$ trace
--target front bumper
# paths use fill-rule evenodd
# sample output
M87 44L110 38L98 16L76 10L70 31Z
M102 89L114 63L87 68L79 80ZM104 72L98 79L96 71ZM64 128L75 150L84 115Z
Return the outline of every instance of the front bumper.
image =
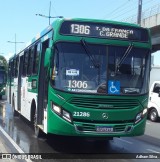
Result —
M56 134L60 135L73 136L100 137L113 137L132 136L136 136L143 135L145 130L146 121L146 117L144 117L141 121L136 124L130 122L128 123L95 123L79 122L75 121L77 122L70 123L66 121L62 118L56 114L52 112L52 116L48 117L50 118L50 121L48 123L48 133ZM96 127L110 127L114 129L111 132L97 131Z

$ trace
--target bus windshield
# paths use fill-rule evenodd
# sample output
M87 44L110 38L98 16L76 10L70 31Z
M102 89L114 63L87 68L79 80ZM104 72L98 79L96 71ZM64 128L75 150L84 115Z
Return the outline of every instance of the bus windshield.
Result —
M111 95L122 95L143 94L147 92L148 83L149 71L149 50L143 49L133 47L121 64L121 65L117 67L118 63L124 55L128 47L116 46L105 45L91 44L85 42L85 46L81 42L77 43L60 42L55 45L55 50L54 61L53 65L52 70L51 82L54 88L61 90L66 91L77 93L101 93Z

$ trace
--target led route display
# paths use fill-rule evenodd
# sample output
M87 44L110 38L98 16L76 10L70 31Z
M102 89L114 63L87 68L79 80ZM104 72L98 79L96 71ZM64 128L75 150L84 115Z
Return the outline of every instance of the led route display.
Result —
M139 41L146 42L148 41L147 30L143 28L132 27L128 27L128 26L105 23L97 23L87 22L69 21L64 21L62 24L60 31L60 34L65 35L73 35L91 37L101 38L112 39L121 39L126 40Z

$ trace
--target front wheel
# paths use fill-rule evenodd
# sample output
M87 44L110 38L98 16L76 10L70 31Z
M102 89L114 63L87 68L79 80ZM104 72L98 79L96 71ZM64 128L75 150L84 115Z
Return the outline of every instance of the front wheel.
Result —
M15 104L14 97L13 95L12 102L12 110L13 116L17 116L15 117L19 116L19 114L15 109Z
M151 110L149 114L149 119L154 122L156 122L158 119L158 113L156 109L155 108Z
M37 114L35 112L34 117L34 130L35 136L36 138L40 138L44 136L44 133L43 132L37 124Z
M34 129L36 138L40 138L44 136L44 134L42 130L36 125L35 127L34 125Z

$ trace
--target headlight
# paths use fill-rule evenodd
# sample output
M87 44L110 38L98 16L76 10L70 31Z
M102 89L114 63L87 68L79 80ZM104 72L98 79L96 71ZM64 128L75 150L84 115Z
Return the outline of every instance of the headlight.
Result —
M145 115L147 113L147 109L146 107L143 111L143 115Z
M61 108L53 104L52 103L52 108L56 113L61 114Z
M5 91L6 89L6 87L2 88L4 89L1 89L0 93L1 91L1 93Z
M72 122L70 113L65 110L64 110L60 107L54 104L53 103L54 102L50 102L52 103L51 105L54 112L61 117L69 122Z

